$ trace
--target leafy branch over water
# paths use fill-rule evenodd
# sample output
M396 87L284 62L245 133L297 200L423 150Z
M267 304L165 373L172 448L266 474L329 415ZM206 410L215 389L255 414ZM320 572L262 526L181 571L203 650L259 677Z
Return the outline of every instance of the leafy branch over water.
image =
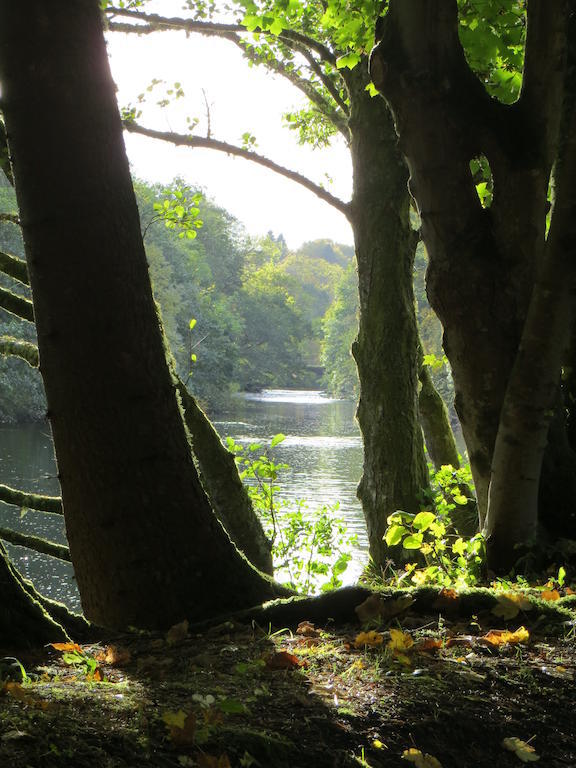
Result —
M275 569L279 571L279 579L284 579L287 585L304 593L330 590L342 585L341 576L346 570L351 559L350 549L356 542L356 535L349 535L345 522L337 516L338 505L324 505L313 512L303 500L289 501L281 497L279 474L290 469L289 465L276 462L270 452L286 439L284 434L277 434L272 438L269 447L258 441L244 446L227 437L226 442L228 449L235 454L241 478L245 482L255 510L260 517L267 535L271 543Z

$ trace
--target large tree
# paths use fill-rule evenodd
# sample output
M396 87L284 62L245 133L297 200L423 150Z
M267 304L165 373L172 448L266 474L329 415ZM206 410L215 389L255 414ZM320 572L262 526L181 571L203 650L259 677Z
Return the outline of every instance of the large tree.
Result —
M380 41L372 54L371 71L374 82L390 103L410 170L410 187L422 217L422 233L429 254L428 296L444 327L444 344L454 375L457 408L470 456L491 565L506 569L518 556L517 546L528 544L543 530L553 539L576 535L574 503L576 468L573 437L573 363L569 342L574 320L576 221L576 126L574 121L575 3L571 0L488 3L483 12L493 14L495 22L522 30L527 21L522 87L517 99L509 105L494 97L467 61L458 34L459 12L457 0L392 0L379 31ZM470 164L481 159L490 168L493 199L479 196ZM554 203L549 221L549 197L552 186Z
M48 7L40 0L25 4L12 0L0 1L0 75L2 102L31 282L40 358L56 452L68 537L83 605L88 618L108 626L164 627L182 618L200 618L259 603L277 593L273 584L254 569L236 549L213 514L194 467L191 450L152 295L134 194L122 138L122 129L107 59L97 0L70 0Z

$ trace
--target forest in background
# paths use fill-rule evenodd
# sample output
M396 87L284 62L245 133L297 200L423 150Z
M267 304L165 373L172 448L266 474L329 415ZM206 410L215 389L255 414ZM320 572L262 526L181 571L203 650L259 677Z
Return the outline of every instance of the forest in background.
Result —
M154 291L178 373L198 399L210 408L220 408L233 392L269 388L321 388L334 397L354 398L357 394L357 369L350 351L358 326L358 282L353 247L323 239L305 243L296 251L289 250L282 234L269 233L263 238L250 238L236 219L199 190L176 178L169 186L135 181L144 239ZM0 423L17 423L45 419L46 406L40 374L17 359L0 356ZM449 402L452 383L441 352L441 328L426 300L424 280L426 257L420 248L415 265L417 306L423 340L437 385ZM19 228L9 221L0 221L0 249L24 258L24 250ZM35 332L32 325L2 311L1 334L35 341ZM0 181L0 211L16 212L14 191L3 177ZM0 283L16 293L25 294L25 287L1 274Z

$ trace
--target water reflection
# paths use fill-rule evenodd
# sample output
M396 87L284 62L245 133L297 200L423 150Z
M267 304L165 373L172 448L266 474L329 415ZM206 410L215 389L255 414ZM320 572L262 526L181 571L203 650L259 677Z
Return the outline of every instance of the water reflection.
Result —
M281 479L283 497L288 501L305 500L310 510L340 502L339 516L345 520L350 530L359 536L353 563L345 575L348 582L357 579L367 558L366 533L356 491L362 468L362 452L361 439L354 417L354 403L328 398L317 391L268 390L236 397L225 412L213 415L216 427L222 436L230 436L240 443L268 440L275 434L283 433L287 438L273 450L276 460L291 466ZM0 426L0 483L38 493L55 494L59 492L52 443L48 425ZM80 604L71 566L25 548L6 545L11 556L24 576L33 580L46 595L79 610ZM0 502L0 525L26 533L32 533L61 543L65 541L63 519L59 516L29 511L22 515L20 510Z

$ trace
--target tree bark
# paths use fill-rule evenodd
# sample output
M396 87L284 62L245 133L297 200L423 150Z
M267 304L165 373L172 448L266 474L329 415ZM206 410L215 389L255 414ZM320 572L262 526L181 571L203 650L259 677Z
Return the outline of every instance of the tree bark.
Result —
M561 367L566 357L575 316L576 288L576 263L574 257L576 241L576 112L573 107L562 155L557 163L555 178L556 200L542 264L539 268L521 341L506 393L493 458L488 511L485 526L489 564L494 571L507 571L517 558L519 547L536 541L538 526L538 509L540 475L559 390Z
M251 567L234 546L213 514L197 476L172 377L168 366L151 290L135 200L106 52L98 3L94 0L75 0L48 6L40 0L24 5L16 0L0 1L0 75L3 106L21 216L37 326L41 373L44 379L58 465L69 543L85 614L93 621L109 627L166 627L185 617L193 620L262 602L278 592L273 583Z
M453 432L450 423L447 408L441 396L435 388L427 365L421 364L419 378L421 386L418 399L420 419L424 435L427 451L434 468L438 470L442 465L450 465L457 469L460 465L460 460Z
M186 425L191 435L193 452L198 464L201 481L216 515L235 544L254 566L265 573L273 574L271 545L254 510L246 489L238 473L234 455L226 449L211 422L188 391L183 382L179 381L178 390L182 403Z
M377 97L372 98L365 89L368 82L365 66L360 65L346 75L351 101L351 150L354 173L354 184L350 220L353 228L358 268L360 307L359 333L352 349L359 372L360 394L357 416L364 441L364 468L358 491L367 525L371 557L375 564L383 565L390 554L383 539L389 515L399 509L414 513L420 509L422 490L429 486L422 434L418 418L417 390L420 352L413 291L413 266L417 238L410 225L407 169L399 150L391 115L384 101Z
M51 619L40 603L35 599L25 587L21 577L9 562L4 546L0 543L0 647L14 647L42 645L49 642L63 641L67 639L66 633L61 626Z

